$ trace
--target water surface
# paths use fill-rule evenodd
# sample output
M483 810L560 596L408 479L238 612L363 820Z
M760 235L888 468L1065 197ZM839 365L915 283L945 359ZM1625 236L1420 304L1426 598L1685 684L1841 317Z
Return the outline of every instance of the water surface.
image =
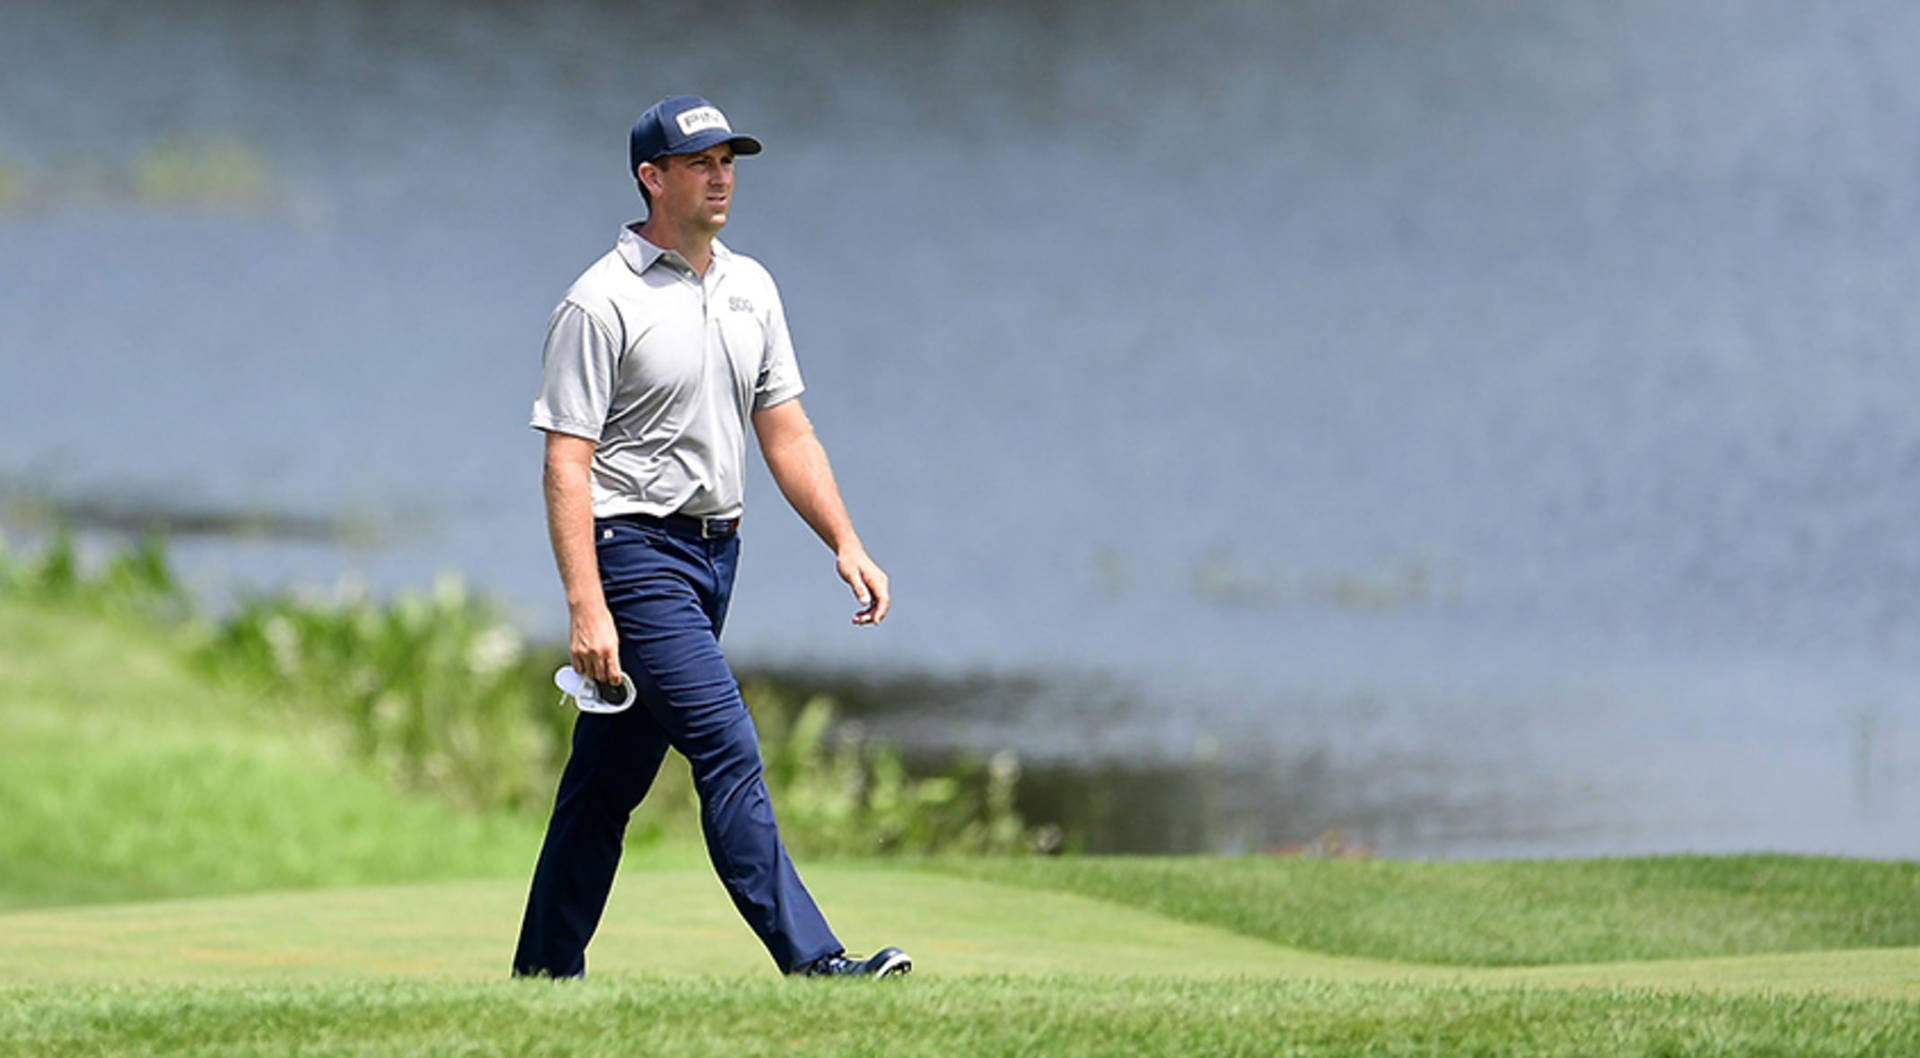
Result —
M188 573L208 591L358 577L392 590L452 568L509 599L530 632L557 637L563 616L540 521L537 436L526 429L545 317L562 289L640 209L623 175L625 127L653 98L699 90L769 146L743 165L730 241L779 277L819 427L868 544L895 577L899 608L882 631L856 634L828 559L756 468L730 650L744 661L882 682L864 722L921 750L1018 748L1030 764L1114 775L1111 818L1148 819L1151 802L1218 807L1112 844L1260 848L1304 841L1330 826L1392 854L1438 855L1766 849L1919 856L1919 446L1915 228L1920 212L1920 12L1899 3L1257 3L713 4L185 5L21 0L0 35L0 466L13 482L91 502L260 510L381 527L381 547L199 538L178 545Z

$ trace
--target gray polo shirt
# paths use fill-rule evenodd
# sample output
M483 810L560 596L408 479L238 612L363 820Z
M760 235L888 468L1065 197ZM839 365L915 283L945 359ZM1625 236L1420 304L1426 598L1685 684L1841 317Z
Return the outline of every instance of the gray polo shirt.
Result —
M576 279L550 318L544 351L542 384L532 411L532 427L597 441L591 476L594 517L633 513L736 517L741 513L746 462L745 437L750 413L797 397L803 389L777 289L769 273L757 262L714 241L712 261L703 279L677 253L656 247L637 234L638 222L622 230L615 247Z

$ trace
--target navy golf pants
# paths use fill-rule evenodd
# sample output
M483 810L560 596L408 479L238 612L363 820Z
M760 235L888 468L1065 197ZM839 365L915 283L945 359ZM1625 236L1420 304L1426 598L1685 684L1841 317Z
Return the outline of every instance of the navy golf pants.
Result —
M677 522L612 519L595 523L596 550L605 594L619 633L621 664L640 692L640 703L620 714L579 714L547 833L536 866L513 965L515 975L583 976L585 949L600 920L618 864L629 817L649 789L669 747L687 757L701 806L702 827L713 866L741 914L784 973L843 949L800 880L780 840L763 779L755 728L718 643L730 596L738 550L738 538L706 540Z

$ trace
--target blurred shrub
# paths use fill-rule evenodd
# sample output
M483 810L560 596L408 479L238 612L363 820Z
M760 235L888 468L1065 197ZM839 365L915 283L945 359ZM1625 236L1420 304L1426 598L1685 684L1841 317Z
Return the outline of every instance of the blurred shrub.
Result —
M529 645L492 600L469 592L456 577L442 577L431 589L380 602L362 595L333 600L305 599L286 594L246 598L217 623L198 623L156 539L113 556L95 575L84 574L70 541L63 535L31 562L13 559L0 545L0 593L125 612L196 628L185 649L192 661L213 678L241 681L265 698L344 724L355 754L401 788L431 792L466 808L545 815L566 753L575 712L559 698L550 674L566 660L564 649ZM834 706L825 697L801 700L771 682L742 689L759 730L766 777L785 840L794 851L809 854L880 854L1021 851L1031 839L1014 805L1020 767L1011 753L952 761L939 775L911 776L895 748L866 738L857 724L835 724ZM665 768L635 823L634 840L698 836L697 801L683 763Z
M943 774L911 778L894 747L864 738L858 724L835 726L832 701L819 695L800 703L771 683L756 683L744 690L759 729L767 778L784 834L797 849L818 854L969 852L1011 853L1026 848L1026 829L1013 804L1019 769L1015 755L1004 751L985 761L965 757L951 763Z
M260 207L273 200L276 182L270 165L259 149L244 141L230 137L209 139L171 140L152 146L137 158L132 175L133 190L137 200L159 206L242 209Z
M550 666L531 656L521 638L490 601L471 596L456 579L444 576L429 593L406 593L386 603L363 597L334 603L305 601L284 595L245 599L194 654L208 673L248 680L278 698L346 721L355 753L403 788L432 791L470 808L530 811L550 796L564 735L545 690Z
M0 592L36 600L58 602L101 612L128 613L176 624L186 623L192 616L191 602L171 571L162 542L148 536L135 545L113 554L96 573L85 577L72 538L62 532L33 560L14 557L0 538Z

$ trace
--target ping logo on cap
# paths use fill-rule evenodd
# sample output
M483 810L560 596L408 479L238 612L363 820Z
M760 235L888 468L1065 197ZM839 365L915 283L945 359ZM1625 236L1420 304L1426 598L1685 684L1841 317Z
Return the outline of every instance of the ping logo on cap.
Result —
M712 106L702 106L689 109L677 115L676 122L683 136L690 136L703 130L716 129L728 132L732 131L726 119L719 109Z

